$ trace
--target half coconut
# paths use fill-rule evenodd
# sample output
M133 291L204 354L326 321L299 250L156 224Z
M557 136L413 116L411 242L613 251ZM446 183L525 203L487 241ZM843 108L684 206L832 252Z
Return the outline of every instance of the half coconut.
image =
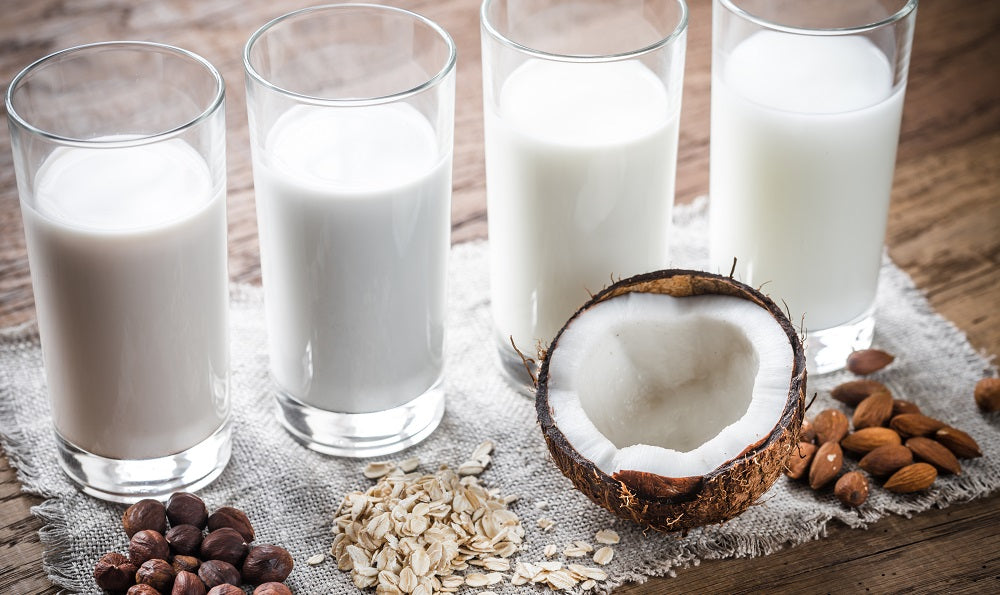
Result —
M729 519L743 512L776 481L797 438L804 410L806 368L801 339L781 309L762 293L730 278L697 271L665 270L621 280L594 296L564 326L543 356L537 381L536 404L538 418L552 456L563 473L590 499L618 516L664 531L683 530Z

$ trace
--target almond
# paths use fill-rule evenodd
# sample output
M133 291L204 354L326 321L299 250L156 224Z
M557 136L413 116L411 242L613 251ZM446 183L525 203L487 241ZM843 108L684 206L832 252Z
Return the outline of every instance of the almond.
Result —
M858 454L865 454L881 446L893 444L897 445L902 443L900 435L892 429L881 427L871 427L858 430L846 436L841 442L841 446L845 449Z
M921 411L917 405L909 401L900 399L894 399L893 404L892 415L894 416L902 414L917 413L921 413Z
M833 409L826 409L817 414L813 421L813 425L817 441L821 444L828 442L840 442L848 432L849 426L849 422L846 416L840 411Z
M799 479L805 474L809 467L817 448L815 445L809 442L799 442L792 450L786 463L786 474L793 479Z
M869 396L877 392L889 392L889 389L882 383L874 380L866 379L859 379L843 383L832 389L831 396L835 399L851 407L855 407L862 401Z
M900 433L903 437L918 436L928 436L933 434L938 430L946 426L945 422L918 413L898 414L890 420L890 427Z
M809 472L809 484L811 488L815 490L822 487L834 479L841 470L843 463L843 454L840 445L836 442L831 441L821 445L815 454Z
M851 471L839 478L834 488L834 495L844 504L851 507L859 507L867 500L869 489L868 482L864 475L857 471Z
M958 429L946 426L938 430L934 435L935 439L946 447L959 458L976 458L983 455L977 443L970 435L963 431Z
M919 491L930 487L933 483L937 476L937 471L933 466L927 463L919 462L904 467L899 470L890 477L883 487L888 490L897 493L909 493Z
M988 412L994 412L1000 410L1000 378L984 378L977 383L974 390L974 398L977 405L981 410Z
M849 371L857 375L866 375L871 374L885 367L894 361L894 356L884 351L877 349L866 349L853 352L848 356L846 366Z
M812 443L816 438L815 428L812 421L804 418L800 428L799 437L799 441Z
M874 449L862 457L859 463L859 467L871 474L877 476L887 476L901 468L914 462L912 451L905 446L898 444L888 444Z
M961 467L959 462L953 453L941 444L929 438L923 437L911 437L906 442L906 447L910 449L916 457L926 462L931 464L940 471L955 474L960 474Z
M892 397L890 393L882 391L874 393L859 403L852 418L852 423L855 430L870 427L876 427L884 425L889 419L892 413Z

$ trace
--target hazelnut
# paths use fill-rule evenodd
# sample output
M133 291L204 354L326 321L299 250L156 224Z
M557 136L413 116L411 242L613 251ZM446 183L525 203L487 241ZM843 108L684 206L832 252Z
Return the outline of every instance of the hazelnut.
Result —
M189 492L178 492L171 495L166 505L166 514L172 526L188 524L203 530L207 526L208 511L204 501L199 497Z
M202 563L198 570L198 575L205 585L210 589L223 584L239 585L241 581L240 573L234 565L220 560L209 560Z
M194 555L198 553L203 539L202 531L197 526L188 524L180 524L172 527L167 532L164 537L170 548L173 553L183 555Z
M211 589L208 593L208 595L245 595L244 591L239 587L229 584L221 584Z
M255 584L271 582L283 582L291 572L294 564L292 557L284 548L274 545L259 545L251 549L247 556L242 568L242 575L245 582Z
M253 592L253 595L292 595L291 589L281 582L268 582L258 586Z
M158 590L151 586L146 584L136 584L129 588L126 595L162 595Z
M131 538L137 532L148 529L163 534L167 529L166 507L159 501L151 499L143 499L130 506L124 513L122 519L122 524L127 536Z
M136 573L136 583L146 584L163 593L169 592L175 577L175 574L170 564L162 559L151 559L143 563L138 569Z
M154 559L167 559L169 555L170 551L169 545L163 535L156 531L147 529L138 532L133 535L129 544L129 558L133 564L140 565L149 560Z
M230 528L223 528L210 532L203 540L200 548L201 560L221 560L237 566L242 562L248 551L248 546L244 541L243 536L235 530Z
M246 542L249 543L253 541L255 537L255 532L246 514L241 510L228 506L224 506L215 511L208 519L208 528L211 533L221 528L232 528L241 534Z
M94 570L94 578L98 587L107 591L124 591L134 584L137 567L129 561L124 555L116 552L110 552L101 557L96 564Z
M198 576L188 571L182 571L177 574L172 588L171 595L206 595L207 590L204 584Z
M182 555L174 555L172 566L176 574L185 571L196 573L201 563L201 560L194 556Z

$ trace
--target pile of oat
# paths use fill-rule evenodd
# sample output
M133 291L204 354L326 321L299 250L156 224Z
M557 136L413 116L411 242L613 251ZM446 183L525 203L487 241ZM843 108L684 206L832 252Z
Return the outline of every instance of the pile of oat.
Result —
M477 447L470 458L454 470L443 464L432 474L419 474L420 461L414 458L397 463L386 461L370 463L365 467L364 476L379 481L365 492L353 492L346 495L337 511L333 529L335 536L330 552L341 571L350 571L352 580L358 588L376 587L376 595L451 593L463 587L488 587L508 581L511 585L538 584L557 590L579 587L588 591L609 577L599 568L548 560L535 563L517 562L512 568L511 557L521 550L526 533L517 514L506 507L518 498L514 495L501 496L498 489L487 489L476 476L489 466L494 443L486 440ZM607 564L614 554L609 545L619 542L615 531L602 530L594 537L602 546L596 551L588 542L576 541L562 551L567 558L588 556L592 551L596 564ZM547 559L560 553L553 543L544 550ZM309 563L322 563L322 557L313 557Z

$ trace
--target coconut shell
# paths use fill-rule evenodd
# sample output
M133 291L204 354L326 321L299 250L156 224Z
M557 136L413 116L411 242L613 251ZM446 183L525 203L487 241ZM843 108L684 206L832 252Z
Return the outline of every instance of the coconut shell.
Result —
M806 382L806 360L799 336L781 309L769 298L757 290L728 277L698 271L670 269L644 274L619 281L595 295L573 315L556 337L542 359L536 389L536 411L545 440L556 464L578 489L594 502L619 517L662 531L683 531L706 524L722 522L740 514L764 494L783 472L785 462L796 441L804 413ZM748 445L741 454L701 477L669 478L642 471L625 470L609 475L579 453L555 424L548 400L549 356L556 350L563 331L582 313L600 302L632 292L664 294L680 298L716 294L733 296L754 302L772 315L787 335L793 355L787 400L776 427L758 443Z

